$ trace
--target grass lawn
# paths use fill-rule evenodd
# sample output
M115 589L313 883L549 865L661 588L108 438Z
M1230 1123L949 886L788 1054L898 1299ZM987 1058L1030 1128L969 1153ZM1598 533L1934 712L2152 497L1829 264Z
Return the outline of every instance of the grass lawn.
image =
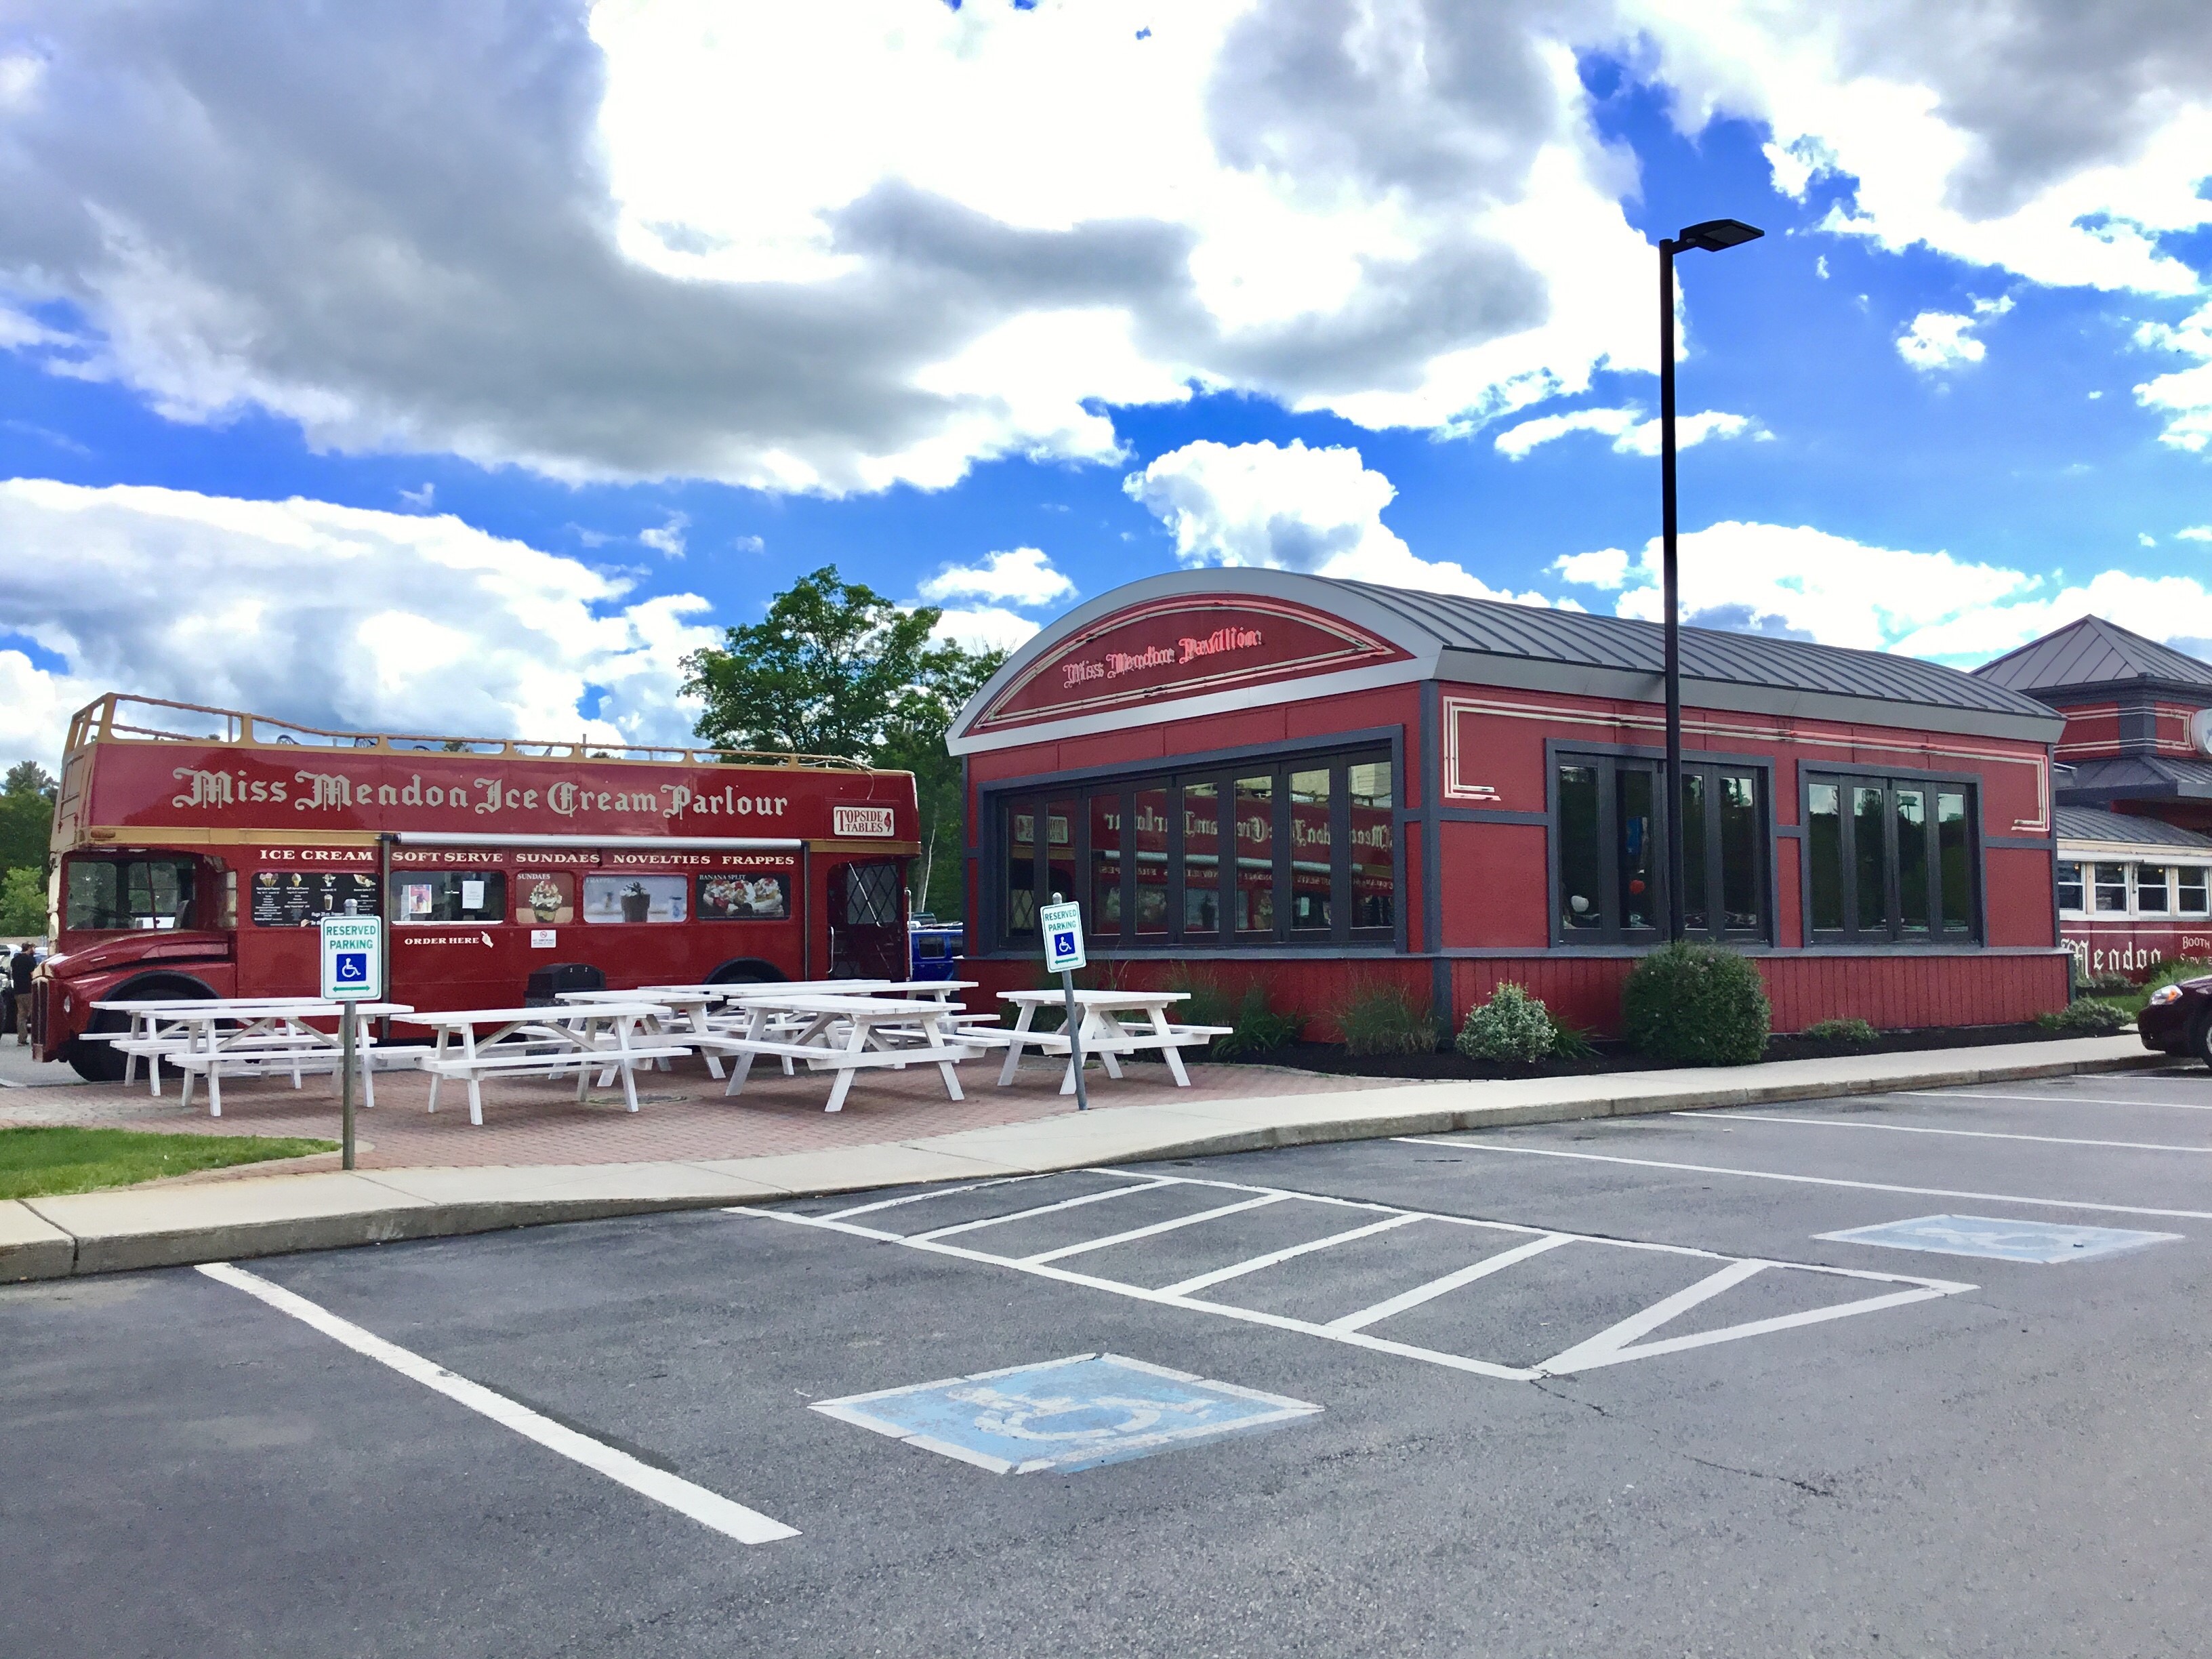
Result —
M195 1170L295 1158L337 1150L337 1142L313 1139L153 1133L119 1129L62 1127L0 1127L0 1200L70 1194L131 1184Z

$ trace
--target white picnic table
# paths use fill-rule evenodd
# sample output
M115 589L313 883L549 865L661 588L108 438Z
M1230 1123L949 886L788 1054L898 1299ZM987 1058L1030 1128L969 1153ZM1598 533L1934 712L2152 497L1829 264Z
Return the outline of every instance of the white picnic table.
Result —
M95 1008L131 1012L133 1035L115 1040L126 1054L126 1084L137 1058L147 1059L153 1092L159 1094L159 1066L167 1063L183 1072L182 1103L190 1106L196 1076L207 1075L210 1116L222 1116L221 1078L235 1077L289 1073L296 1090L305 1073L329 1071L336 1079L343 1069L340 1036L307 1024L312 1018L338 1018L343 1005L319 999L210 999L140 1003L114 1002L94 1004ZM356 1064L364 1081L367 1106L374 1108L374 1033L358 1030ZM394 1003L356 1004L357 1012L365 1018L412 1013L411 1006Z
M753 987L740 999L746 1015L745 1031L722 1039L736 1059L724 1094L735 1095L744 1088L755 1057L767 1055L836 1073L824 1111L840 1112L858 1069L933 1063L939 1067L949 1098L963 1099L953 1064L977 1054L956 1023L962 1011L943 1000L854 994Z
M1188 997L1188 992L1098 989L1073 992L1080 1018L1077 1030L1086 1065L1094 1054L1113 1079L1122 1075L1117 1055L1159 1049L1178 1088L1190 1085L1179 1051L1182 1047L1200 1047L1231 1028L1173 1024L1168 1015L1170 1006ZM964 1031L963 1039L986 1046L1006 1046L1008 1054L999 1079L1001 1087L1012 1083L1025 1047L1034 1047L1045 1055L1070 1054L1060 1093L1073 1094L1076 1077L1067 1031L1036 1031L1030 1028L1040 1008L1065 1006L1066 993L1058 988L1000 992L1000 997L1019 1008L1017 1024L1010 1031ZM1134 1015L1149 1024L1132 1030L1123 1017Z
M85 1032L80 1040L108 1043L125 1055L125 1085L135 1084L137 1066L142 1058L147 1061L150 1094L161 1095L160 1057L167 1053L182 1053L187 1043L186 1025L173 1018L164 1019L176 1011L204 1010L210 998L134 1000L102 1000L91 1005L95 1011L124 1012L130 1022L122 1032ZM285 997L223 1000L233 1009L287 1009L320 1003L318 998Z
M715 1051L720 1045L711 1040L717 1035L710 1023L710 1012L723 999L718 988L702 987L659 987L631 991L584 991L556 994L556 1003L567 1006L599 1006L650 1002L661 1012L647 1017L643 1027L647 1036L671 1035L698 1049L712 1077L719 1079L725 1076ZM671 1061L665 1058L655 1062L659 1069L671 1069Z
M449 1078L464 1081L468 1090L471 1124L483 1125L480 1084L484 1077L499 1073L536 1073L553 1077L576 1067L578 1100L585 1098L593 1073L621 1074L628 1111L639 1111L634 1074L637 1066L691 1052L693 1039L678 1039L647 1028L671 1013L665 1004L635 997L624 1000L534 1007L406 1013L399 1021L435 1031L434 1047L417 1064L432 1076L428 1109L435 1112L441 1083ZM492 1027L488 1036L478 1037L479 1027Z

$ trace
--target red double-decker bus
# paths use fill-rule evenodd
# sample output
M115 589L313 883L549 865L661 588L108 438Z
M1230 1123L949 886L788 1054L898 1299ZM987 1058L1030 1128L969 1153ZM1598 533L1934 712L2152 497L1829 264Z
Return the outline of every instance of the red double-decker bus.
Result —
M829 757L683 749L325 732L244 713L108 694L73 716L55 815L50 927L57 944L35 986L32 1031L38 1053L98 1080L121 1075L108 1043L78 1042L86 1032L119 1029L121 1017L94 1010L104 1000L313 994L317 986L316 920L330 911L387 917L392 997L427 1010L508 1006L558 989L907 975L906 860L919 850L914 777Z

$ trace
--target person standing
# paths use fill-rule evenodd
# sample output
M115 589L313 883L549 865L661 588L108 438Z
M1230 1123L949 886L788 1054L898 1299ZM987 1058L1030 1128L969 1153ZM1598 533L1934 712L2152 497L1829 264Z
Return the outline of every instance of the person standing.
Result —
M31 945L26 945L18 947L9 964L9 977L18 1046L28 1046L31 1024L31 995L33 978L39 957Z

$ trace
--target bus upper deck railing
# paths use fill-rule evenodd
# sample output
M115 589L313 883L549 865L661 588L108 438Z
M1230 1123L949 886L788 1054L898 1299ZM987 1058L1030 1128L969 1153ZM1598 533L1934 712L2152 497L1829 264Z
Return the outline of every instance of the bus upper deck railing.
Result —
M386 752L423 752L647 763L749 765L865 772L872 769L860 762L842 757L779 751L740 750L605 742L582 737L569 742L462 738L426 734L338 732L245 712L108 692L72 715L67 751L73 754L97 741L215 743L251 747L295 746Z

